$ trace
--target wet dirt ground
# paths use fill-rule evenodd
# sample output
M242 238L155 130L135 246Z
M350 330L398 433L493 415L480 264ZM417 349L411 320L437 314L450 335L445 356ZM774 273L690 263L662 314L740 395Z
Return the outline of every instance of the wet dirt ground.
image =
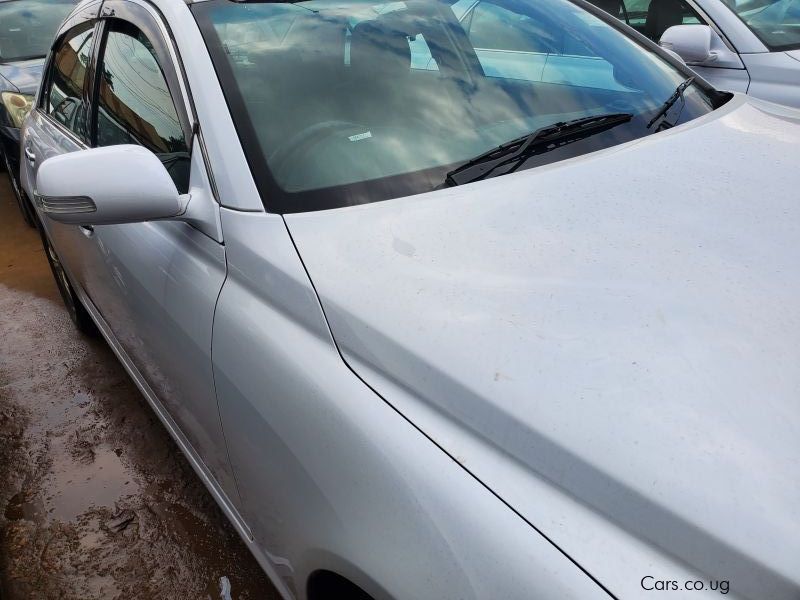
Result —
M26 227L12 198L5 173L0 173L0 596L1 600L42 599L255 599L279 597L259 567L105 343L77 333L62 305L35 230Z

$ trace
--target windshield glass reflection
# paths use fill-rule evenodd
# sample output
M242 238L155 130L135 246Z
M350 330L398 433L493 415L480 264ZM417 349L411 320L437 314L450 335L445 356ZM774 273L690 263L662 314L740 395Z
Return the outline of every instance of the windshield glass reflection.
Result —
M630 113L638 117L630 123L542 156L526 168L633 139L651 133L643 126L686 76L596 16L565 0L507 0L444 2L417 1L382 3L358 1L313 0L309 2L240 4L223 1L199 4L196 10L246 146L257 175L266 188L262 193L285 212L360 203L428 191L441 185L449 168L500 144L557 122L610 113ZM707 95L693 87L685 95L674 116L677 123L710 111Z
M800 49L800 0L724 0L767 46L774 50Z

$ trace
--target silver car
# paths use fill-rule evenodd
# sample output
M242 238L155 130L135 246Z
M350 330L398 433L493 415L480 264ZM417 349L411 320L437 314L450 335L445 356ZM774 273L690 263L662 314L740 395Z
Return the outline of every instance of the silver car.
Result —
M697 72L718 88L745 93L774 102L800 107L800 0L590 0L595 4L621 19L644 35L677 53Z
M665 51L583 0L482 0L467 7L442 0L317 0L286 2L91 0L80 5L59 31L33 111L23 127L23 187L35 203L48 256L69 312L79 328L100 330L282 594L288 598L588 598L718 597L787 600L800 596L800 168L800 112L743 95L718 92ZM59 119L65 101L72 107L70 120Z

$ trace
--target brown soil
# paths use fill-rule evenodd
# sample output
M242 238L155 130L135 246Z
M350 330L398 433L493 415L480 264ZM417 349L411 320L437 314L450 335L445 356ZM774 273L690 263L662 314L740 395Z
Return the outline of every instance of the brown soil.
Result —
M278 598L277 593L105 343L84 337L74 329L61 302L35 231L25 226L4 176L0 173L0 595L4 600L124 598L151 599L227 599L221 588L230 586L230 598Z

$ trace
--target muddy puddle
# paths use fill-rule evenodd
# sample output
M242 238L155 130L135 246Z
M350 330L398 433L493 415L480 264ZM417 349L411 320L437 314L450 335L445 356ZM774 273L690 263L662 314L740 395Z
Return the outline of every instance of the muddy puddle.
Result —
M216 599L277 598L276 592L104 342L79 335L73 328L59 298L35 232L25 226L12 201L4 174L0 174L0 596L3 600L40 599Z

